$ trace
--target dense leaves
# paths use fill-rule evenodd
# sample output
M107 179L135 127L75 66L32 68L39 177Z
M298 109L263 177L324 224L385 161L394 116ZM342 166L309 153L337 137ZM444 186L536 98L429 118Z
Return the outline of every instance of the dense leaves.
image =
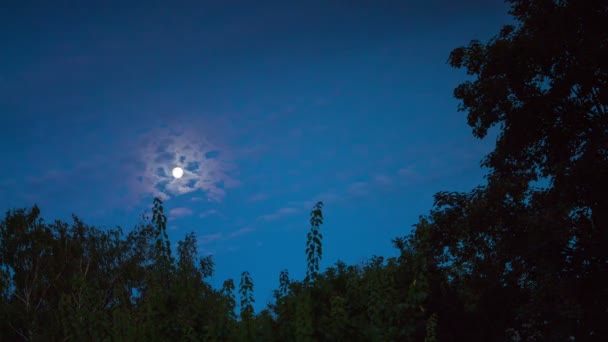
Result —
M280 272L273 302L256 315L252 307L254 282L249 272L243 272L237 289L231 278L217 291L205 280L213 274L213 258L199 256L194 232L178 242L176 258L172 253L166 231L167 222L161 200L154 199L151 219L143 215L142 222L126 235L121 228L99 230L74 217L72 223L43 221L38 207L9 211L0 223L0 341L71 340L320 341L518 341L608 340L608 221L607 182L602 180L608 173L608 35L608 2L601 0L512 0L512 13L519 24L505 27L487 43L476 41L452 51L449 62L474 77L454 90L474 135L482 139L493 126L500 130L495 148L481 163L489 170L486 183L468 192L438 192L431 212L420 218L409 235L392 240L399 256L391 258L376 256L359 265L347 265L340 261L322 271L319 266L322 256L323 202L312 207L304 257L308 268L304 280L290 279L287 269ZM329 234L345 234L339 227L330 227Z
M448 247L459 266L467 267L475 274L484 273L484 282L501 283L510 298L521 298L513 323L525 335L556 339L572 336L580 340L608 335L604 322L608 321L608 288L602 284L608 273L608 219L607 182L603 179L608 172L608 52L608 2L602 0L570 1L513 1L512 14L521 24L517 27L508 26L485 45L477 41L451 52L450 64L464 68L477 79L461 84L454 93L461 102L461 110L468 112L468 118L476 136L483 137L491 126L500 125L500 132L495 149L482 163L490 169L487 185L468 194L441 194L437 196L437 208L433 214L436 236L444 241L435 248ZM533 182L538 180L546 187L535 189Z
M318 201L313 208L310 215L310 222L311 228L307 236L307 244L306 248L307 262L307 268L306 281L310 281L314 280L318 273L319 269L319 264L322 257L322 240L323 236L320 232L320 226L323 222L322 208L324 203Z

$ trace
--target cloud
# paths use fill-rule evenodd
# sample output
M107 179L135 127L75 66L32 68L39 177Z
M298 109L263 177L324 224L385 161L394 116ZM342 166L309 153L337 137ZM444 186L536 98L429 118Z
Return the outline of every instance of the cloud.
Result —
M58 212L75 212L88 218L107 215L110 210L138 210L144 203L150 203L154 195L165 201L183 194L201 197L206 201L221 201L226 194L240 184L236 177L236 165L232 146L228 147L227 142L232 141L232 122L215 116L178 114L162 115L170 120L168 125L161 126L158 113L147 113L150 109L143 107L134 114L102 117L89 116L67 117L55 122L61 129L46 135L45 144L38 144L16 161L28 166L15 172L8 170L1 177L6 180L15 178L18 182L0 184L0 205L13 207L33 203ZM36 136L42 133L51 121L43 118L23 137ZM170 177L173 166L183 166L187 171L185 177L179 180ZM65 145L66 132L70 132L69 139L79 143ZM96 205L91 207L90 201L77 201L83 197L95 199ZM94 130L81 128L94 126ZM10 198L3 193L11 193ZM57 151L62 152L58 159Z
M300 210L299 209L291 207L283 207L285 208L281 208L274 212L275 213L260 216L259 219L266 221L270 221L279 219L286 216L296 213Z
M424 176L417 171L415 169L413 166L407 166L409 167L404 167L399 169L397 172L398 176L402 178L404 180L408 182L416 182L421 181L425 179L425 176Z
M397 171L398 175L404 177L413 176L417 175L417 174L412 166L407 167L401 168Z
M226 239L228 239L236 237L247 234L247 233L255 231L255 228L250 226L248 226L233 232L227 235Z
M177 207L179 208L174 208L169 211L169 219L177 219L186 216L192 215L192 211L190 208L182 207Z
M350 184L348 187L347 192L352 195L359 196L367 195L370 191L368 182L357 182Z
M8 183L4 185L10 189L13 196L13 202L37 203L43 207L61 211L75 212L90 218L96 216L107 214L107 211L118 207L122 209L131 210L141 203L142 197L138 189L134 170L135 164L131 157L129 144L125 143L122 150L117 150L113 144L119 144L114 140L101 148L94 143L83 138L76 137L77 141L87 141L77 145L83 145L92 150L85 152L79 150L80 146L75 146L72 150L64 151L66 155L61 157L61 162L65 168L54 161L46 160L50 153L44 150L51 147L37 147L35 154L42 157L27 163L33 165L29 170L19 177L18 187ZM90 206L90 202L74 200L83 196L94 198L97 204L94 208ZM43 173L37 170L48 170ZM4 205L1 200L0 205Z
M324 192L314 196L309 200L298 202L298 206L305 210L310 210L317 202L321 201L325 204L339 202L345 198L332 190L330 191Z
M211 210L207 210L199 214L199 217L202 218L210 216L216 214L218 214L218 211L215 209L209 209Z
M231 173L235 170L235 166L231 161L228 149L212 142L210 136L197 128L208 127L207 132L211 132L216 128L204 122L194 123L189 122L188 126L176 124L155 129L143 135L140 144L140 157L143 168L140 182L143 190L156 196L167 199L176 196L201 191L205 194L208 201L217 202L221 201L225 195L227 189L240 185L239 181L232 177ZM182 178L176 179L171 176L171 170L178 166L185 170ZM192 121L190 117L187 121Z
M232 232L226 235L220 232L212 234L201 236L198 240L199 245L204 245L213 243L217 241L224 241L232 239L240 236L245 235L256 230L255 227L247 226Z
M304 211L310 210L317 202L322 201L324 204L340 202L345 198L332 190L318 194L307 200L293 201L287 202L288 206L281 208L270 214L264 215L258 217L259 220L268 221L272 221L280 219L290 215Z
M210 234L202 236L199 238L198 239L198 243L201 245L209 244L219 240L222 239L223 235L220 233L213 233L215 234Z
M374 181L378 184L382 186L391 186L393 183L392 179L388 176L384 174L378 174L374 176Z
M248 199L253 202L257 202L266 200L267 198L268 200L268 195L265 193L258 193L254 195Z
M322 201L325 203L327 203L339 201L342 197L338 194L336 192L330 191L329 192L325 192L317 196L318 199L314 202L316 203L318 201Z
M295 201L291 201L287 202L288 207L281 208L275 211L274 213L265 215L258 217L258 219L266 221L270 221L279 219L289 215L305 211L311 210L314 205L321 200L325 204L337 203L345 199L344 197L338 194L333 190L321 193L307 200Z
M33 183L40 184L51 182L65 181L69 178L72 173L65 170L59 169L50 169L40 175L32 177L27 177L27 180Z

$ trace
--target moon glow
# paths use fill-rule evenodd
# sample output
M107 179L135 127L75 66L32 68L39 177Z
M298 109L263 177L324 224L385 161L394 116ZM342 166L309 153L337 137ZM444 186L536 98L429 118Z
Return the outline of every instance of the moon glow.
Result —
M173 174L174 178L178 179L182 177L184 173L183 169L179 167L175 167L172 171L172 176Z

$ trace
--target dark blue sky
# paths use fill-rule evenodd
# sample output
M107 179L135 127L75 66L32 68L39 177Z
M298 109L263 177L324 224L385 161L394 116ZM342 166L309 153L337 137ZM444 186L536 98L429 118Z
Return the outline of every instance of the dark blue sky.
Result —
M201 254L213 253L216 263L215 286L247 269L255 282L256 311L266 305L278 283L279 272L287 267L292 277L303 279L306 261L304 253L310 207L318 200L325 201L323 268L340 259L352 265L374 255L395 256L390 239L407 234L418 217L431 209L433 193L442 190L467 190L483 181L479 161L493 146L493 139L475 140L466 124L466 113L458 113L452 89L468 77L463 72L447 66L449 51L474 39L487 40L509 21L507 5L497 0L460 1L328 1L97 1L15 2L0 9L0 148L0 210L39 204L45 219L68 219L72 211L90 224L108 227L118 225L130 229L155 195L165 199L171 239L175 243L191 230L197 232ZM174 165L186 168L186 176L178 180L169 176Z

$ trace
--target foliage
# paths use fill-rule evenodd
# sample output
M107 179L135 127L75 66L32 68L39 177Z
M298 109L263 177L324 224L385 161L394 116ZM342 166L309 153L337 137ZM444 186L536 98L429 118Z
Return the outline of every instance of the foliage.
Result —
M601 284L608 270L608 204L604 179L608 167L608 34L603 25L608 19L608 4L604 1L522 1L512 1L511 13L521 24L503 28L500 33L486 44L475 41L450 53L450 64L464 68L477 79L459 85L453 94L461 101L460 109L468 112L468 121L477 137L484 137L491 126L499 126L500 130L495 149L482 162L489 170L487 185L468 194L438 194L433 219L439 226L435 230L458 264L459 273L469 269L471 274L460 276L478 297L478 304L490 306L482 297L495 298L501 294L521 305L507 315L513 320L507 323L524 338L541 335L543 339L558 340L570 335L578 339L594 339L608 334L605 322L608 318L608 290ZM548 183L542 188L532 186L537 179ZM482 283L492 285L479 292ZM451 231L439 233L443 227Z
M320 226L323 222L323 216L322 212L323 202L317 202L313 208L310 215L310 222L311 228L307 236L306 254L307 256L307 268L306 281L313 281L317 275L319 268L319 263L322 257L322 234L319 232Z
M243 336L242 335L243 340L252 340L254 335L253 326L254 311L252 304L254 303L253 292L253 282L250 276L249 272L245 271L246 272L242 272L241 279L239 286L239 292L241 297L240 302L240 314Z

